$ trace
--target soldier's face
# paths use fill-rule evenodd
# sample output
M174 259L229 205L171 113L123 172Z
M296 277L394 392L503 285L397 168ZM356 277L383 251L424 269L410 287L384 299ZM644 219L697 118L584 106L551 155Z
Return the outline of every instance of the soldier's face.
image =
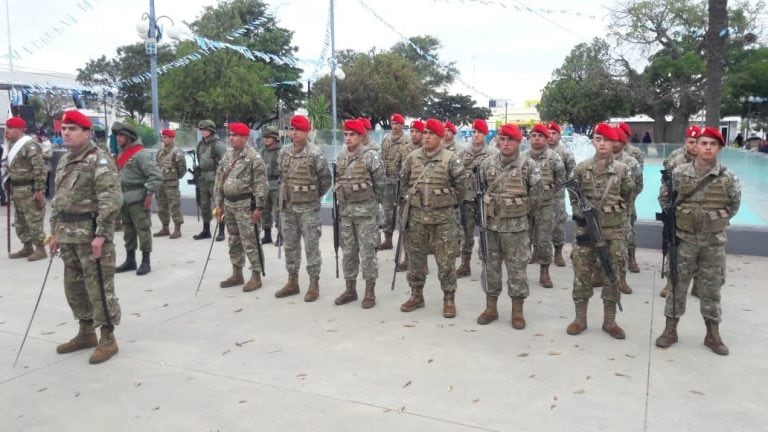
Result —
M264 139L263 137L263 142L265 146L265 147L270 148L278 141L273 137L265 137Z
M608 156L612 151L612 142L606 139L601 135L595 133L593 140L593 144L596 150L597 156L603 157Z
M5 141L6 140L12 142L16 142L24 133L24 129L18 128L6 128L4 134Z
M550 130L550 134L548 138L548 145L553 146L559 142L561 134L559 133L554 130Z
M455 135L452 131L446 128L444 132L444 135L442 139L446 142L449 142L453 140Z
M201 136L205 139L208 139L213 133L211 130L207 129L200 129Z
M504 135L497 135L497 146L502 155L507 156L511 156L517 152L519 147L520 142L511 137Z
M308 133L296 129L292 127L289 130L289 134L291 139L293 143L303 144L307 142Z
M688 154L692 155L696 155L698 150L697 145L697 139L692 137L687 137L685 140L685 150Z
M410 136L411 140L414 145L420 145L422 141L423 137L423 133L415 128L411 128L410 131Z
M162 136L162 141L164 146L169 147L173 145L174 143L174 138L172 137L166 136Z
M230 132L228 136L231 145L233 149L238 151L243 149L245 146L249 137L248 136L240 135Z
M707 137L698 137L697 144L697 160L707 163L708 162L714 162L721 148L718 140L713 138Z
M442 138L431 130L427 129L424 133L424 149L429 152L435 151L440 147Z
M530 135L531 143L531 147L536 150L540 150L546 147L548 138L547 136L539 132L531 132Z
M626 144L618 140L617 141L613 141L611 142L612 146L612 151L614 154L618 154L623 151L625 145Z
M399 123L392 123L392 129L394 133L398 135L402 133L403 129L403 125Z
M344 141L347 148L349 152L355 152L359 148L363 141L364 136L357 133L353 131L344 131Z
M125 148L131 141L129 137L123 134L118 133L116 137L116 139L117 145L121 148Z
M71 151L78 149L90 141L90 131L82 128L74 124L62 124L61 131L62 139L65 147Z
M475 146L480 146L485 144L485 134L477 130L473 130L472 133L472 144Z

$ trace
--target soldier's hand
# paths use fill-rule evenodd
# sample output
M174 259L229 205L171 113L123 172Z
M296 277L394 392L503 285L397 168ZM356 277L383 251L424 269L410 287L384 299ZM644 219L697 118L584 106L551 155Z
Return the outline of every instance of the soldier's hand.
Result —
M105 241L105 237L101 236L96 236L98 237L94 237L91 243L92 256L96 259L100 259L102 255L102 251L103 245Z
M256 224L260 223L261 217L261 210L259 209L254 209L252 215L252 221L255 225Z
M33 198L35 203L35 206L37 210L41 210L43 209L45 204L44 203L43 192L41 191L36 191L34 194Z
M224 215L224 213L222 209L218 207L217 207L213 209L212 213L213 217L217 219L217 221L221 221Z
M144 210L150 210L152 202L152 196L153 195L149 194L145 196L143 206Z
M50 252L53 254L57 253L59 249L59 244L55 236L56 235L51 234L48 239L48 243Z

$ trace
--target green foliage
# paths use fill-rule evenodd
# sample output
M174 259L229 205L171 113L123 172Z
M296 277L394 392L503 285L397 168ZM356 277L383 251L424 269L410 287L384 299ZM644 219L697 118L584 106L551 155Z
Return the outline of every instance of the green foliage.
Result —
M320 94L310 100L307 104L308 117L314 129L321 130L327 130L332 128L332 117L329 108L329 104L324 94Z
M432 117L443 120L449 120L455 124L459 125L464 124L471 124L473 120L478 118L485 119L490 118L491 112L488 108L476 106L476 102L468 95L462 95L460 94L452 95L445 92L440 92L430 98L422 116L425 118Z
M731 59L731 66L724 82L723 115L737 115L745 117L749 114L750 118L761 119L765 121L768 116L768 103L756 104L749 104L748 100L749 96L768 97L768 80L764 79L768 76L768 47L759 47L759 48L740 51Z
M149 148L154 147L160 142L159 138L152 127L142 123L140 123L136 120L131 118L127 118L122 122L133 125L137 130L138 139L142 144L145 148Z

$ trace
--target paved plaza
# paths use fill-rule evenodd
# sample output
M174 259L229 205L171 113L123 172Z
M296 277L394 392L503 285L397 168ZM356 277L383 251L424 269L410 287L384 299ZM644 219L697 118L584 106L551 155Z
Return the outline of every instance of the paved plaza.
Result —
M656 250L637 250L642 273L627 278L636 293L623 297L624 312L617 317L628 338L618 342L600 330L602 307L598 289L590 304L588 330L580 336L568 336L564 329L574 316L571 297L572 267L551 269L554 289L538 287L538 266L528 268L531 295L525 305L527 327L521 331L511 329L507 296L498 302L503 318L485 327L474 322L486 303L479 283L480 263L473 258L471 278L459 279L456 319L445 319L433 260L425 289L426 307L408 314L398 311L408 292L405 273L398 274L394 293L390 291L394 251L380 252L377 306L363 311L358 302L339 307L332 301L343 289L343 280L335 279L331 229L325 226L321 242L323 257L320 300L311 304L302 302L309 276L300 272L302 295L278 300L272 295L288 278L275 246L265 244L266 272L264 287L248 295L238 288L220 289L217 284L231 273L225 242L216 242L199 295L194 294L210 242L191 240L201 225L188 215L181 240L155 239L151 274L139 278L132 272L117 275L115 283L124 316L115 333L121 352L103 365L88 365L89 350L66 355L56 355L55 345L70 339L78 330L63 293L63 263L55 258L50 276L18 365L11 367L37 297L48 261L10 260L2 253L0 292L0 431L456 431L758 431L768 424L765 402L768 398L767 290L768 258L729 255L723 305L722 337L732 352L728 357L717 356L702 344L705 330L696 298L689 297L688 312L679 323L680 343L665 351L652 345L664 326L660 253ZM121 233L117 233L118 264L124 257ZM153 214L154 231L160 222ZM0 225L6 225L4 208ZM14 235L13 249L20 247Z

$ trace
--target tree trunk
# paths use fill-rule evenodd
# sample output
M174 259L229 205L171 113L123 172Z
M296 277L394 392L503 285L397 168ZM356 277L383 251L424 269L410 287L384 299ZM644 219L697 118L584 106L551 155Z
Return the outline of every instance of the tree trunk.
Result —
M708 0L708 16L709 23L705 41L705 48L707 56L707 78L705 91L706 125L715 127L719 127L722 92L722 85L724 70L724 64L723 60L725 48L726 36L719 34L728 27L727 0Z

